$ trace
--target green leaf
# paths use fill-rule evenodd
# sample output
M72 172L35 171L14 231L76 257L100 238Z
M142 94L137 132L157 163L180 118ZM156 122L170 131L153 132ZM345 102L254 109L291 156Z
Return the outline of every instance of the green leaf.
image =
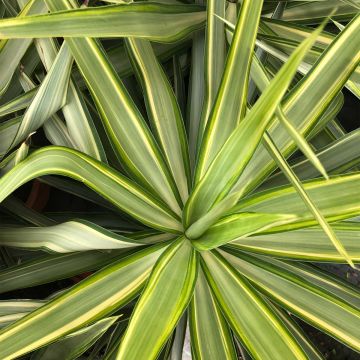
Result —
M102 117L103 124L111 141L116 154L122 159L121 163L130 175L155 194L159 194L172 210L179 214L181 213L179 204L181 201L177 195L176 186L168 169L159 148L144 119L129 95L125 87L109 62L105 52L99 42L93 39L67 38L66 41L69 45L76 62L86 80L95 102ZM71 4L66 0L47 2L51 10L61 10L71 8Z
M0 38L5 39L14 38L59 37L127 37L131 36L143 38L155 41L171 42L186 36L192 31L203 27L206 16L202 6L188 5L169 5L143 2L119 5L77 9L56 13L32 16L0 20ZM51 8L56 5L57 0L46 0L46 4Z
M60 253L95 250L106 250L128 248L134 247L148 243L146 238L139 241L133 240L129 237L118 235L89 222L81 220L76 220L48 227L32 227L10 228L0 227L0 245L28 249L36 249L38 248Z
M12 142L12 141L16 135L20 122L21 124L22 117L16 117L16 118L0 123L0 155L1 157L5 155L9 148Z
M315 154L310 146L305 139L288 120L280 105L276 112L278 118L289 134L293 139L296 144L303 153L320 173L327 179L328 179L327 173L324 167ZM258 87L261 92L265 90L268 85L269 85L270 81L265 69L255 55L252 62L251 73L255 83Z
M51 69L40 86L33 100L24 115L15 137L13 140L11 147L16 146L19 142L24 140L29 134L36 130L51 116L65 104L69 78L72 64L72 57L68 47L65 43L61 48L55 61Z
M314 180L306 182L303 185L305 190L328 221L335 221L353 217L359 215L360 211L360 195L358 189L360 185L360 173L355 173L331 178L328 180ZM286 225L274 228L270 231L287 230L293 230L299 227L313 226L317 224L311 213L298 195L295 189L291 186L285 186L259 193L245 199L232 209L230 213L241 212L252 212L297 214L299 218L287 228Z
M196 252L186 238L181 237L167 249L159 259L151 274L148 282L135 308L130 321L119 350L116 358L145 360L155 359L183 313L191 298L196 280L198 258ZM161 308L161 313L155 310ZM140 342L143 346L137 346Z
M310 268L298 265L268 258L247 255L239 252L234 255L223 254L234 267L253 282L259 290L299 317L358 351L360 347L358 340L360 335L360 314L358 306L360 298L359 291L349 285L343 286L337 281L333 281L328 277L322 277L318 272L312 273Z
M38 89L39 88L35 88L33 89L28 91L23 94L22 94L6 103L0 106L0 117L13 113L26 108L29 106L33 99Z
M205 95L200 124L199 125L197 140L199 146L201 143L202 137L218 92L219 87L221 83L225 65L226 57L225 26L223 22L216 17L225 17L225 8L226 2L223 0L209 0L207 6L207 18L205 52Z
M293 53L291 58L282 68L245 118L236 128L228 139L215 158L207 172L195 188L186 205L184 210L183 221L187 229L190 225L198 227L195 232L191 234L191 226L186 232L188 237L193 238L198 237L207 230L209 224L205 217L204 225L201 222L201 218L208 213L210 209L219 204L227 196L253 155L260 141L262 136L290 83L300 61L310 48L318 33L321 29L320 28ZM241 195L241 191L239 194L234 194L226 206L228 208L234 205ZM213 218L220 217L224 209L223 209ZM199 224L195 223L199 220Z
M0 96L2 96L7 89L14 74L18 66L21 59L30 45L32 41L27 39L19 39L15 40L2 40L0 44ZM41 11L46 8L44 3L40 1L34 0L29 0L27 4L20 13L18 18L27 16Z
M262 0L245 0L242 4L235 31L234 38L232 42L226 62L225 68L214 103L211 109L211 113L208 120L204 119L202 127L205 131L203 137L196 168L195 179L195 183L200 182L209 166L220 149L245 115L246 109L247 91L252 52L254 47L256 36L256 31L260 17L262 4ZM226 122L221 120L227 118ZM217 17L214 21L218 21Z
M66 360L76 359L80 356L96 342L114 323L118 319L118 315L100 320L93 324L70 334L50 345L36 352L31 358L31 360L52 360L55 358Z
M0 328L5 327L27 315L29 312L33 311L42 306L46 303L46 301L40 300L24 300L16 299L14 300L4 300L0 301Z
M279 307L274 304L270 301L267 301L268 304L274 313L275 312L281 319L292 335L300 345L304 351L307 355L309 359L314 360L323 360L324 358L318 349L316 349L309 339L304 331L298 323L293 319L291 315L284 311Z
M297 5L291 7L287 7L283 14L282 19L286 21L295 21L299 23L316 24L320 22L327 17L336 9L334 14L331 16L341 20L347 20L351 18L358 13L358 9L351 5L345 4L338 0L328 0L326 1L310 1L303 4ZM359 4L358 0L354 1Z
M200 250L207 250L212 249L242 237L246 238L251 235L285 224L288 224L299 219L295 214L282 214L252 213L240 212L242 213L227 216L218 221L212 226L200 237L192 241L194 247Z
M116 310L136 296L144 284L156 259L164 249L164 245L152 247L121 260L109 266L89 277L53 299L43 306L6 328L0 331L1 348L0 353L0 358L14 358L20 356L49 343L82 327Z
M192 173L194 170L197 153L197 148L198 136L200 121L204 99L205 83L204 75L205 37L204 31L199 30L193 34L193 38L191 52L191 62L188 89L187 110L187 119L189 142L189 153ZM197 0L197 3L203 3L203 0ZM210 6L210 2L209 0L207 10ZM209 30L209 25L205 28Z
M33 153L0 179L0 202L17 188L28 181L37 177L50 174L56 174L70 177L82 182L89 187L94 190L110 202L139 220L151 226L161 229L166 229L171 232L177 232L181 231L181 225L174 214L164 205L155 199L141 188L111 168L75 150L59 147L45 147Z
M227 359L228 360L237 359L231 332L225 319L208 284L203 272L200 268L193 297L190 306L189 314L191 338L192 354L194 360L206 359L219 360Z
M316 155L329 173L336 173L345 172L350 169L359 164L360 160L360 149L356 145L360 140L360 129L350 132L319 151ZM299 178L299 179L304 180L314 178L319 176L318 172L306 158L305 160L297 161L292 164L292 169ZM286 184L287 180L285 176L280 172L279 172L267 180L266 187L274 187Z
M134 251L127 249L123 249L107 253L96 251L91 251L79 253L74 253L58 255L47 255L31 261L27 261L21 264L0 271L0 292L3 293L14 290L26 288L51 282L56 280L63 279L88 271L96 270L116 260L125 257Z
M294 187L298 195L300 196L307 208L312 214L320 226L338 251L344 258L348 262L350 266L354 267L353 261L349 256L341 241L337 238L336 234L325 218L322 213L305 190L302 184L297 177L285 160L273 141L266 131L263 138L266 147L281 169Z
M357 16L325 51L317 63L296 87L291 90L282 105L285 113L287 117L303 136L306 136L314 126L319 118L328 107L331 102L339 92L355 69L359 60L358 50L360 42L358 35L360 27L360 16ZM276 168L276 164L271 158L264 147L260 145L256 152L234 188L233 192L241 191L247 193L255 188ZM287 158L296 148L295 144L289 137L285 130L281 131L282 125L276 121L269 129L270 135L280 149L283 155ZM309 109L305 113L304 109Z
M149 41L133 38L129 38L126 42L129 53L144 91L147 109L153 130L159 143L175 181L183 202L187 200L189 191L188 184L190 177L189 158L187 140L183 121L179 106L176 100L175 95L167 78L156 57L151 45Z
M254 359L277 359L281 358L292 359L308 359L303 350L293 338L290 333L281 320L271 309L248 281L229 264L219 253L215 252L206 252L202 254L203 259L202 264L207 279L223 313L235 334L240 339L242 344Z
M249 237L239 238L226 246L232 248L277 257L282 257L292 259L300 259L306 261L316 261L337 262L344 263L343 259L329 241L327 236L320 227L315 228L310 228L272 234L257 235ZM360 262L360 227L358 223L348 222L336 223L331 226L347 251L349 255L354 262Z

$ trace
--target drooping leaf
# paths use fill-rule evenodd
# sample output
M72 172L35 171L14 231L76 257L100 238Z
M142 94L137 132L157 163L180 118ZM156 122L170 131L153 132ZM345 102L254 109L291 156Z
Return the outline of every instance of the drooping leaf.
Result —
M177 232L181 229L181 225L170 210L166 210L166 206L155 199L144 190L114 170L103 164L77 151L63 147L44 147L28 157L0 179L0 199L2 200L18 187L30 180L43 175L52 174L57 174L67 176L83 182L83 183L97 192L113 204L123 210L147 224L166 229Z
M39 347L49 343L82 327L112 312L128 302L140 291L148 276L155 261L164 249L164 245L152 247L117 262L105 268L66 291L44 305L0 332L1 345L0 354L2 358L13 358L29 352Z

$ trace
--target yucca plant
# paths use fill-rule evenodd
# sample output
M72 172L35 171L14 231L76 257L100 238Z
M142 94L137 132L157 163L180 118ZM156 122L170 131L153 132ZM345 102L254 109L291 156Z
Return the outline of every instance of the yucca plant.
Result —
M186 327L190 329L192 357L196 359L321 359L322 355L305 334L297 319L304 321L356 351L360 351L360 292L355 286L321 269L320 262L355 264L360 261L360 216L359 129L347 133L336 118L343 105L343 88L360 98L360 1L314 1L210 0L203 2L168 0L155 2L114 0L79 3L74 0L7 0L0 3L0 145L1 161L0 196L2 203L0 292L21 295L0 302L0 359L125 359L181 359ZM43 213L25 205L13 191L34 179L96 204L96 211ZM47 297L35 296L37 285L50 284L78 275L84 279Z

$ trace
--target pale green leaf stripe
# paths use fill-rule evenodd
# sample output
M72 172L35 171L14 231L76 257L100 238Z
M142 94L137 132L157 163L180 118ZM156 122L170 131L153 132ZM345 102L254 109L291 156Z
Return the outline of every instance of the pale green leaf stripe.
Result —
M51 69L40 86L32 102L24 115L16 135L12 143L11 147L16 146L19 142L23 140L32 132L36 130L50 117L65 104L68 84L72 63L72 57L67 44L63 44Z
M189 324L191 335L192 358L195 360L209 359L214 360L237 360L237 355L234 346L231 332L211 290L208 285L203 271L200 268L192 300L190 304L189 315Z
M221 309L232 329L241 342L254 359L260 360L275 359L308 359L304 351L294 339L289 331L284 325L282 321L272 310L246 279L239 273L217 252L206 252L202 254L203 259L202 266L211 288L218 302Z
M233 39L227 58L225 67L216 97L216 99L212 107L210 116L206 123L204 118L201 133L205 130L200 149L198 161L196 166L195 183L199 182L204 176L206 171L216 155L240 121L244 118L246 110L248 79L252 55L256 37L256 30L259 22L263 0L245 0L242 4ZM216 17L213 21L220 21ZM222 120L226 118L226 122Z
M183 5L153 4L145 2L122 5L75 9L56 13L0 20L0 38L4 39L11 38L63 37L124 37L135 36L155 41L170 42L175 41L187 35L194 30L203 27L206 17L203 7L194 5ZM58 0L46 0L47 5L52 8Z
M290 92L283 104L283 109L287 117L303 136L307 135L328 106L344 85L351 74L352 74L358 63L360 55L360 37L357 36L360 29L360 15L348 24L346 28L327 49L322 55L318 62L296 87ZM275 168L276 163L271 158L264 147L260 145L247 167L234 188L234 192L241 190L245 192L249 192L259 185L267 175L271 173ZM281 123L275 122L269 129L270 134L285 157L289 156L296 148L295 144L289 137L286 131L281 131ZM311 110L305 114L303 110L305 108Z
M317 153L317 156L329 173L336 173L345 172L360 163L360 147L358 145L360 141L360 128L347 134L324 148ZM318 177L319 175L318 171L311 165L307 159L305 159L292 164L292 168L296 175L302 180ZM287 180L282 173L278 173L267 180L266 187L274 187L286 184Z
M294 214L247 213L243 211L242 213L226 216L212 226L200 237L192 241L193 245L200 250L207 250L212 249L241 237L246 237L269 229L296 221L299 217Z
M37 309L45 304L45 301L41 300L29 300L15 299L13 300L4 300L0 301L0 314L1 316L6 315L8 315L16 313L25 313L30 312Z
M302 184L294 173L269 135L266 131L263 138L266 147L270 153L277 163L279 167L284 173L308 209L312 214L320 226L338 251L344 258L348 262L350 266L354 267L354 265L346 250L341 242L337 237L331 226L327 221L325 217L322 213L309 195L304 188Z
M81 39L66 38L66 40L92 94L116 154L121 157L122 164L130 174L155 194L159 194L172 210L179 214L181 213L176 186L168 169L158 146L138 109L130 97L125 87L111 65L105 52L98 41L89 38ZM58 0L54 2L49 2L50 10L60 10L70 8L71 4L64 0Z
M210 0L207 4L207 20L206 31L205 54L205 94L203 107L198 132L197 141L198 147L200 146L203 134L205 130L208 119L215 101L218 90L221 83L225 65L226 57L226 48L224 23L215 16L225 17L225 9L226 1L222 0Z
M164 249L164 245L146 249L113 264L92 275L70 289L56 297L45 305L1 331L0 336L1 345L0 352L0 358L6 360L15 358L51 342L92 322L112 312L128 302L139 292L147 279L153 265Z
M26 262L0 271L0 293L4 293L10 291L18 289L22 289L51 282L56 280L63 279L88 271L96 270L114 261L124 257L133 252L131 249L123 249L110 252L90 251L86 252L43 256L35 260Z
M91 325L70 334L50 345L36 352L31 358L31 360L51 360L55 359L70 360L78 358L80 356L88 349L112 326L119 317L117 315L112 317L104 318Z
M311 277L311 271L306 277L302 268L293 263L288 263L263 257L252 256L237 252L235 256L223 253L234 267L256 284L258 289L299 317L358 351L360 350L359 340L360 336L360 315L359 306L360 302L359 291L356 290L357 295L350 295L348 287L340 288L340 282L331 283L331 278L322 279L318 273ZM345 300L350 296L352 301Z
M216 204L225 198L241 174L253 155L259 143L264 132L289 85L296 71L298 65L303 57L311 47L320 29L319 27L312 37L304 41L293 53L288 62L284 65L245 118L236 128L226 142L217 155L204 176L196 186L185 207L183 219L186 228L195 223L203 216ZM203 232L207 230L208 224L204 223L191 237L200 236ZM234 205L242 192L235 194L228 208Z
M177 185L179 192L183 202L187 200L189 192L188 183L190 176L189 158L187 141L184 124L178 103L169 81L166 75L157 59L155 54L149 41L135 38L127 38L126 43L129 55L144 90L147 109L153 130Z
M21 59L30 45L33 40L23 39L17 39L19 40L2 41L0 47L0 96L2 96L7 89ZM19 17L24 17L36 13L40 11L45 10L46 6L42 1L34 0L29 0L29 1L22 11L20 12Z
M187 306L191 298L196 281L198 261L198 255L187 239L182 237L175 242L165 251L156 264L151 274L148 282L135 308L116 357L119 359L126 359L149 360L156 359L158 354L173 330ZM154 309L160 309L160 311L154 311ZM139 342L143 345L138 346Z
M24 93L4 104L0 106L0 117L19 111L24 109L28 107L33 99L38 89L36 88L35 88L31 90Z
M360 214L360 194L359 190L360 182L360 173L355 173L331 178L328 180L314 180L303 183L304 188L313 201L328 221L334 221L348 218L356 216ZM278 188L261 192L245 199L232 209L230 213L241 212L253 212L299 214L298 224L290 224L290 229L307 226L316 225L311 213L298 195L295 189L291 186L283 186ZM286 226L272 229L272 231L288 229Z
M171 232L180 232L182 227L175 215L160 202L155 199L140 187L136 185L119 173L106 165L100 163L84 154L71 149L59 147L44 147L28 157L0 179L0 200L2 200L20 186L30 180L44 175L55 174L67 176L82 182L116 206L148 225L158 229L162 229Z
M303 153L320 173L327 179L328 179L327 173L324 167L315 154L310 146L307 142L305 138L301 135L287 118L283 111L281 106L279 106L276 112L278 118L287 131L299 148ZM269 84L270 83L270 79L267 74L265 69L261 63L255 55L253 58L251 69L251 74L255 83L261 92L264 91Z
M273 256L291 259L311 260L315 262L322 261L343 263L344 259L339 254L329 241L321 228L308 228L288 232L284 232L272 234L257 235L250 237L239 238L228 245L231 248ZM332 225L333 229L354 262L360 262L360 227L358 223L340 223Z
M130 238L110 232L105 229L86 221L75 220L48 227L32 227L10 228L0 227L0 245L28 249L44 249L54 252L63 253L81 251L118 249L135 247L147 242L145 237L141 242L135 241Z

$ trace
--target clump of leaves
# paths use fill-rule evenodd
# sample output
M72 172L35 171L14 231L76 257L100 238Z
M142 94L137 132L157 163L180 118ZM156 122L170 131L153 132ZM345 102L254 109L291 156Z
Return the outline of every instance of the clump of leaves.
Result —
M4 217L0 231L3 264L0 273L0 292L29 288L97 270L82 281L43 300L8 300L0 302L0 359L13 359L32 352L31 359L74 359L85 353L88 359L180 359L187 322L190 326L192 354L195 359L234 359L249 356L255 359L318 359L322 357L294 320L296 316L355 350L360 351L360 296L357 288L310 263L330 262L354 264L360 261L359 226L360 202L359 129L346 134L336 117L343 104L343 87L360 97L360 18L357 1L279 1L243 0L238 3L214 0L199 5L170 0L158 2L93 1L82 7L74 0L11 0L0 3L0 146L1 160L0 197L6 210L17 217ZM27 207L11 193L34 178L99 205L101 212L43 214ZM41 146L35 133L41 128L51 146ZM324 28L329 12L336 26L328 33Z

